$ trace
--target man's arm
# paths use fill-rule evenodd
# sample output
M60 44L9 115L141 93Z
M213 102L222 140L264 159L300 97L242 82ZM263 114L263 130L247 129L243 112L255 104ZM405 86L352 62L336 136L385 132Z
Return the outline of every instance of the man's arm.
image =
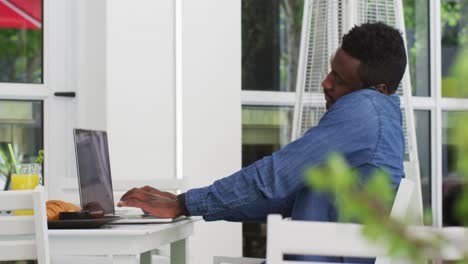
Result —
M322 164L331 152L338 152L344 155L347 160L351 165L356 167L368 163L376 146L379 133L378 126L378 116L372 103L368 98L358 93L351 93L337 101L321 120L317 126L311 129L301 138L289 144L281 150L246 167L228 177L221 179L206 187L189 190L185 196L185 204L190 215L201 215L207 218L214 215L250 204L260 199L282 199L298 191L304 187L304 173L307 168Z
M127 192L121 199L118 206L130 206L142 208L146 212L159 217L176 217L182 215L189 216L185 203L185 193L181 194L177 196L171 193L159 191L160 190L147 186L140 188L135 188ZM275 199L271 200L265 199L260 199L245 206L238 207L231 210L227 210L217 214L213 214L203 218L208 221L222 220L236 222L265 222L268 214L279 214L285 217L291 217L293 207L297 195L294 194L282 199Z
M297 194L293 194L283 199L269 199L263 198L255 201L249 204L220 212L216 214L212 214L202 217L207 221L211 221L222 220L236 222L266 222L267 215L272 214L279 214L286 218L287 217L291 217L292 211L296 198Z
M228 177L221 179L206 187L189 190L184 196L185 202L180 198L173 200L165 200L161 197L153 197L141 194L127 196L122 201L127 206L134 206L139 207L157 216L172 217L180 215L184 213L190 215L201 215L207 219L214 218L224 212L230 211L234 212L238 208L243 208L260 200L281 200L295 193L304 187L304 172L308 167L321 165L331 152L338 152L344 155L348 162L357 167L368 162L375 148L379 133L378 128L378 117L372 102L358 93L352 93L340 98L324 116L316 127L312 128L301 138L289 144L281 150L246 167Z

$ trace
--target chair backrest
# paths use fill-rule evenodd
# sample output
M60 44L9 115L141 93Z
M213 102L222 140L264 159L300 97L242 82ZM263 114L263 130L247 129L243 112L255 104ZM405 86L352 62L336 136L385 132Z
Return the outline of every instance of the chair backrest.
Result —
M408 214L408 210L409 210L414 191L414 183L410 180L406 179L402 179L399 186L392 208L390 215L390 217L397 220L404 221ZM375 264L389 264L392 262L390 258L386 257L378 257L375 262Z
M368 241L362 234L362 225L347 223L316 222L306 221L295 221L283 220L280 215L268 215L267 238L267 264L290 263L295 263L292 261L283 261L283 254L311 255L330 256L365 257L377 257L376 264L390 263L390 259L386 257L387 249L383 246ZM403 179L400 184L393 205L390 217L401 220L405 218L408 212L410 202L414 188L414 183L409 180ZM306 262L297 262L300 263L308 263Z
M0 261L15 260L26 260L37 259L39 264L50 264L49 242L47 231L47 222L45 200L45 195L42 186L37 186L35 190L13 191L0 191L0 211L24 210L33 209L35 215L28 216L0 215Z
M410 206L412 196L414 191L415 185L411 180L406 179L402 179L400 182L399 188L398 188L392 208L390 216L391 218L399 220L405 220L404 218L407 216L408 210Z

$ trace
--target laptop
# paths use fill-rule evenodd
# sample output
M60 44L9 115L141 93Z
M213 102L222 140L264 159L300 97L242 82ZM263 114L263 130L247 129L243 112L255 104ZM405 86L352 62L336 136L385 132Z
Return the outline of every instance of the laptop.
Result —
M101 131L78 129L74 129L74 140L79 188L80 201L83 209L96 210L102 210L105 216L120 216L118 220L112 222L112 224L131 224L154 223L165 223L179 221L187 217L167 218L158 218L148 214L116 214L114 202L113 193L107 135L106 131Z

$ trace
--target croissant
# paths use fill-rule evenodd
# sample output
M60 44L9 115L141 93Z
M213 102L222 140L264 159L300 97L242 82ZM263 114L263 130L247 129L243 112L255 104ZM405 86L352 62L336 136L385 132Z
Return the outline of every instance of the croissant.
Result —
M59 213L62 212L76 212L81 210L82 209L73 204L59 200L50 200L46 202L47 216L47 220L58 220Z

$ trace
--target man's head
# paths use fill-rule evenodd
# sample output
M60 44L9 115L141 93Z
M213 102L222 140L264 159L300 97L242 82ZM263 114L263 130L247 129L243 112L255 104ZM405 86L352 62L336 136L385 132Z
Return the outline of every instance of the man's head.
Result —
M353 91L364 88L373 87L385 94L392 94L396 91L405 71L406 65L406 54L403 40L400 31L382 23L366 23L351 29L347 34L343 36L341 47L337 50L331 61L331 70L322 82L328 109L337 99Z

